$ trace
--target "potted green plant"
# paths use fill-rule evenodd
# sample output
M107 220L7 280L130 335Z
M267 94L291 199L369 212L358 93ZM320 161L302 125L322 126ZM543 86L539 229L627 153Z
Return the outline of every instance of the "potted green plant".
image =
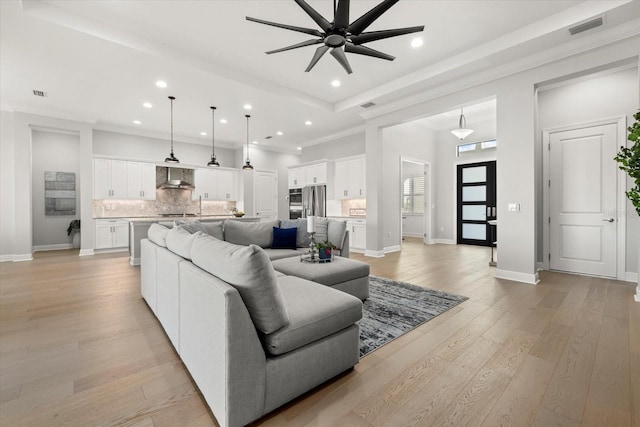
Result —
M79 219L75 219L70 222L70 223L67 229L67 234L72 237L72 243L74 248L79 248L80 246L80 233L81 229L80 225L80 221Z
M627 173L634 181L633 187L626 191L626 195L632 203L635 208L639 216L640 214L640 110L634 115L635 121L628 129L628 140L634 144L629 148L625 147L621 147L614 159L619 163L619 168Z
M338 248L334 244L327 240L323 242L317 243L316 246L318 250L318 254L320 259L329 259L331 258L332 250L336 249Z

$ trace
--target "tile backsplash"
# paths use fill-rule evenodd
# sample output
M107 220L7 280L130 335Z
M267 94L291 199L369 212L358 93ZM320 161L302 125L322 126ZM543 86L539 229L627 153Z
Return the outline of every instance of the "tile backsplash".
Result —
M93 217L137 217L158 216L164 214L199 214L199 202L191 200L192 190L186 189L158 189L156 192L156 200L93 200ZM226 215L237 206L235 201L227 202L225 201L202 201L202 215Z
M341 216L349 217L353 215L354 210L357 210L359 217L363 209L366 217L366 199L347 199L341 201L341 211L342 209Z

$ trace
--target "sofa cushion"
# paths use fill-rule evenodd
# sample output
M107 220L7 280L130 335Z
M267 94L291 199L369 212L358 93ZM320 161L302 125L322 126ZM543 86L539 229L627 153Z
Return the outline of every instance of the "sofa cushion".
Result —
M272 249L296 249L296 242L297 228L283 228L273 227L273 240L271 246Z
M214 237L203 234L197 234L192 249L193 263L199 267L233 286L238 290L256 328L266 334L272 333L288 324L288 316L281 291L277 281L276 274L267 255L258 245L242 246L219 240Z
M174 220L175 227L180 227L192 234L199 231L205 233L206 231L202 224L197 220Z
M205 230L205 233L216 238L220 240L224 240L223 225L223 221L216 221L212 222L203 222L202 225Z
M224 227L224 236L226 241L239 245L247 246L253 244L266 248L270 247L273 239L273 227L279 227L279 220L260 222L247 222L235 220L225 220Z
M362 318L362 302L354 296L292 276L277 277L281 289L289 316L289 322L287 326L272 333L265 335L263 339L268 352L274 355L284 354L339 331L352 325Z
M342 244L346 230L346 222L339 220L332 220L328 221L327 228L327 239L335 245L338 249L342 249Z
M192 234L181 226L171 228L167 234L166 241L168 249L183 258L191 260L192 246L194 240L196 236L203 234L202 232L198 231Z
M170 230L169 228L162 225L156 224L158 223L153 223L149 228L147 234L148 239L154 243L162 247L167 247L166 238Z
M310 241L310 236L307 230L307 218L299 218L301 219L289 220L281 220L280 227L283 228L297 228L296 241L296 246L299 248L308 248Z

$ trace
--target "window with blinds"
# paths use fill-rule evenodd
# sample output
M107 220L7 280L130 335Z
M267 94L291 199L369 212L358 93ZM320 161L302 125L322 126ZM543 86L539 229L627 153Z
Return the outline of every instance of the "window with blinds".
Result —
M402 213L405 215L424 215L424 176L417 176L405 179L403 183L403 202Z

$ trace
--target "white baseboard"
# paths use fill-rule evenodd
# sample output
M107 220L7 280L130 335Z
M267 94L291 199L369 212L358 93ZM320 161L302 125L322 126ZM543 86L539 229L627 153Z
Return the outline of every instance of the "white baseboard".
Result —
M12 262L14 258L14 256L13 254L10 254L6 255L0 255L0 263L3 262Z
M544 270L544 263L542 262L537 262L536 266L537 270L537 271L541 271Z
M94 249L81 249L79 253L79 256L91 256L95 254L94 251Z
M129 251L128 247L124 247L120 248L114 248L102 249L90 250L92 251L91 255L97 254L112 253L123 252L127 252Z
M66 244L42 245L38 245L33 247L33 252L44 251L61 250L72 249L73 245L69 243Z
M401 251L401 246L399 245L393 245L395 246L385 247L383 250L384 254L388 253L397 252Z
M135 258L132 256L130 256L130 260L129 261L130 265L135 266L139 266L140 264L140 258Z
M364 254L366 256L378 258L384 257L384 251L378 251L366 250Z
M625 272L624 282L625 281L634 283L638 283L638 273L629 272Z
M452 239L434 239L430 240L431 245L432 244L443 244L454 245L457 243Z
M532 274L522 273L513 271L497 269L495 275L496 278L503 279L520 282L528 284L535 284L539 283L539 273Z
M32 261L33 259L32 254L30 253L26 254L21 254L13 255L13 257L12 261L17 262L28 261Z
M423 237L423 234L421 233L409 233L405 232L404 234L403 232L403 237Z

